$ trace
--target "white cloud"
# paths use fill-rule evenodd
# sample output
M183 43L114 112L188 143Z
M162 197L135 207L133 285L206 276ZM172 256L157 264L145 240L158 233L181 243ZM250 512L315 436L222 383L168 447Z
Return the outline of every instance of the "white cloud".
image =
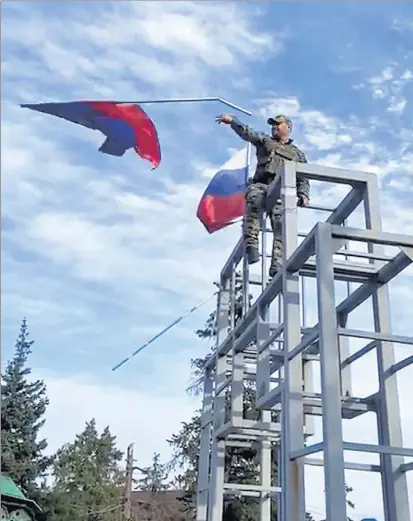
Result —
M5 44L19 45L30 50L34 60L26 57L24 65L15 63L6 56L5 71L10 79L14 77L22 78L22 73L40 84L51 74L60 85L70 89L72 95L131 96L133 100L147 92L147 87L163 89L167 83L169 95L188 95L188 87L199 96L212 94L208 91L212 86L219 87L212 70L223 67L231 71L231 75L242 72L244 61L261 59L270 48L273 53L281 52L283 45L282 36L254 30L256 13L236 3L222 5L211 2L198 3L194 2L140 2L128 3L95 4L91 7L78 7L72 16L70 32L66 31L62 18L51 10L46 17L40 14L34 14L29 17L22 12L17 23L12 19L5 29L3 37ZM71 44L74 40L79 51L73 53ZM30 98L40 97L36 88ZM136 81L144 82L139 88ZM95 15L90 16L91 9Z
M406 96L406 91L411 85L413 74L409 68L405 68L400 64L394 64L391 66L387 66L377 75L370 78L365 82L354 86L358 89L368 89L371 93L374 100L382 100L386 103L388 112L400 115L403 113L408 103ZM407 64L411 58L407 58Z
M406 106L408 100L404 99L397 99L397 97L393 96L392 96L389 101L388 111L401 114L404 110Z
M382 85L382 84L392 80L394 76L393 77L394 73L392 67L387 67L377 76L375 76L369 79L368 82L369 83L373 85Z
M350 125L343 122L318 110L308 110L302 108L300 102L296 97L284 98L279 98L274 95L275 100L271 101L270 97L256 101L260 106L257 112L265 119L279 113L284 113L293 119L294 128L298 127L300 135L305 139L306 145L321 151L325 151L352 143L353 139Z
M180 395L167 395L157 392L155 386L153 391L137 391L110 384L104 387L89 375L81 375L70 378L41 374L46 383L50 402L47 412L47 420L42 434L49 440L48 452L53 453L63 444L74 440L76 434L83 430L85 422L96 419L98 429L101 430L108 425L117 439L118 449L125 450L130 443L134 443L134 455L139 465L145 466L150 465L153 452L160 452L165 461L171 457L171 450L166 440L179 431L182 423L190 418L198 404L194 399L186 395L182 386Z

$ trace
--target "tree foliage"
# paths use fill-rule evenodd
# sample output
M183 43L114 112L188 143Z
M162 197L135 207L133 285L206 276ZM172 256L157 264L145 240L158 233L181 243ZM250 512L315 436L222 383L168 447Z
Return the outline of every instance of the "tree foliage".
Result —
M70 521L86 518L90 521L112 521L114 512L120 508L122 502L123 482L123 476L119 468L119 463L122 458L122 453L116 449L115 439L107 426L100 435L96 427L96 421L92 419L81 433L76 436L74 442L65 444L57 453L52 472L54 483L52 494L54 501L55 517L61 521Z
M152 460L152 465L148 467L135 467L142 475L141 479L134 480L139 489L148 491L155 493L167 490L169 485L168 482L169 474L168 465L160 463L160 453L155 453Z
M48 443L38 435L45 422L44 416L48 402L44 381L30 379L31 371L27 364L29 356L32 352L33 341L29 339L29 334L26 320L23 319L15 346L14 358L7 364L5 371L2 375L1 392L2 403L1 410L1 449L2 471L9 474L12 478L29 496L38 500L42 492L37 481L45 476L47 469L51 462L51 458L43 455Z

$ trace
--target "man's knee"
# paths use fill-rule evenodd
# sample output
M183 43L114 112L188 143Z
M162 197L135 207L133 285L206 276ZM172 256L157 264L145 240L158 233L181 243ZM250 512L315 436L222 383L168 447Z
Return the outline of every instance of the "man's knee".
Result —
M255 239L259 237L258 236L260 229L260 218L256 215L253 213L249 214L246 214L244 222L244 236L246 239L251 238L255 241Z
M249 186L246 194L247 210L247 215L255 214L260 215L264 212L266 194L268 186L260 183L254 183Z

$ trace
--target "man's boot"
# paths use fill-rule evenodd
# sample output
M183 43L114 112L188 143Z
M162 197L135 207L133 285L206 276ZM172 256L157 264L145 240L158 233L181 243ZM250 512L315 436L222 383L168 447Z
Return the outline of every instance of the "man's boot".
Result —
M245 250L247 258L248 264L250 265L258 262L260 258L259 251L257 247L249 246L247 246Z
M269 276L271 279L275 277L277 274L281 267L281 265L280 264L271 265L271 266L269 270Z

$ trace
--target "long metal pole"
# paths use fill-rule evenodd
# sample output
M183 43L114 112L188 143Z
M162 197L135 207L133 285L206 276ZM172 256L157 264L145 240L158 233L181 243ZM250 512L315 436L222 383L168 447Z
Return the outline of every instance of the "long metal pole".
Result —
M218 102L230 107L247 115L251 116L253 114L246 109L229 101L219 97L204 97L200 98L169 98L165 99L143 100L123 101L125 100L104 100L106 103L127 104L137 104L141 105L146 104L154 104L177 103L188 103L211 102ZM93 100L92 103L98 103L104 101L102 100Z

